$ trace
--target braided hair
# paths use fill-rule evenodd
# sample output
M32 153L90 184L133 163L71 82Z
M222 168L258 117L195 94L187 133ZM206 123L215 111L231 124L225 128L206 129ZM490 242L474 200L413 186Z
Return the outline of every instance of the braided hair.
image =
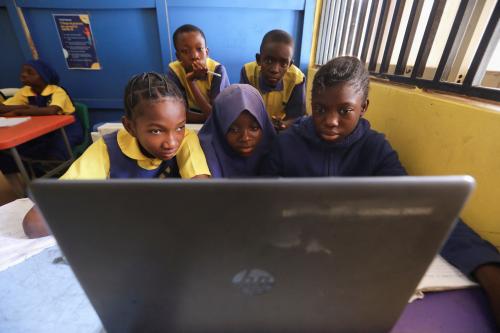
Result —
M349 56L342 56L330 60L319 69L314 78L312 92L322 92L327 88L346 83L355 88L358 93L361 93L365 101L368 97L369 83L369 74L364 65L359 59Z
M139 111L134 108L143 100L152 101L159 101L165 98L172 98L177 100L183 104L186 109L186 102L182 94L174 82L173 82L164 75L154 72L146 72L134 75L129 81L125 89L124 100L125 114L128 119L133 119L137 116Z

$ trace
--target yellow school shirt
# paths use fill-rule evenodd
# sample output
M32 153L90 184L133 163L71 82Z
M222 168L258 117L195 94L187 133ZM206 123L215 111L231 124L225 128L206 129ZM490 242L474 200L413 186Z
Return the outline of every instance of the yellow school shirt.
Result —
M100 138L89 147L70 167L67 171L60 179L73 180L77 179L81 180L86 179L109 179L110 160L104 139ZM180 147L176 155L177 162L181 178L192 178L198 175L211 175L196 133L190 130L185 130L185 135ZM148 170L152 170L158 168L162 162L162 160L145 156L140 149L137 140L122 128L118 133L117 138L118 144L122 152L130 158L136 160L138 165L142 168Z
M52 96L48 104L48 105L53 106L58 106L62 109L62 114L72 114L75 110L70 98L64 89L56 85L47 85L40 95L45 96ZM28 97L37 95L31 90L33 89L29 86L24 86L16 92L14 96L10 98L3 102L4 105L29 105Z
M295 87L303 82L305 77L301 70L293 64L289 67L282 80L283 84L283 89L278 91L263 92L259 85L259 81L261 73L261 67L254 61L244 65L245 73L250 85L254 86L261 93L267 113L271 116L277 117L279 119L283 119L286 117L285 108Z
M188 107L191 109L202 110L197 104L193 93L187 81L186 76L187 74L182 64L179 60L170 63L169 67L175 74L185 89L188 101ZM206 80L196 80L195 83L198 87L200 92L205 98L205 99L210 102L209 93L212 83L213 75L208 75ZM220 65L218 62L210 58L207 58L206 63L207 69L212 72L215 72L216 67Z

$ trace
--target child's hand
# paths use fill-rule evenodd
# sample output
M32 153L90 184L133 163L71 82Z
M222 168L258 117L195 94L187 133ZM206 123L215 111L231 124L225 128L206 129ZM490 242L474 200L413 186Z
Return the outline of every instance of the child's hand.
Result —
M2 112L0 110L0 115L3 116L8 117L17 116L34 115L38 115L39 111L41 108L37 106L27 105L21 105L19 106L14 106L9 108ZM39 115L43 115L43 112L42 114Z
M500 330L500 265L490 264L486 264L480 267L473 273L481 286L484 290L490 302L491 308L498 327Z
M281 131L287 128L286 124L279 118L275 117L277 116L272 116L271 118L274 128L275 126L276 131Z
M37 108L30 105L5 105L0 102L0 114L5 115L3 114L15 115L11 113L18 110L19 110L31 108Z
M186 78L191 81L198 80L205 80L207 77L207 70L206 64L198 62L197 63L196 61L192 63L192 71L188 73L187 72Z

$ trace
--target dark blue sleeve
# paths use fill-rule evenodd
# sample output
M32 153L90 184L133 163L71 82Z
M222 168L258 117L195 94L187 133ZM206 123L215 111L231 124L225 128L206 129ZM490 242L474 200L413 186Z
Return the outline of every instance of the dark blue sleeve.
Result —
M380 157L376 166L375 165L373 176L403 176L408 174L400 161L397 153L392 147L388 141L382 135L383 142L379 151L377 155Z
M185 89L181 82L173 70L169 67L169 69L167 73L166 74L167 78L174 82L183 95L185 101L188 103L186 90Z
M282 155L279 135L274 141L270 150L262 159L261 161L259 173L261 176L274 177L282 176L284 171L283 172Z
M240 79L239 83L244 84L250 84L250 83L248 79L246 74L245 67L243 66L240 73Z
M494 246L485 240L484 240L459 218L457 224L446 241L440 253L443 258L456 267L464 274L471 277L475 269L482 265L493 263L500 264L500 254ZM386 139L380 153L381 159L378 167L376 171L376 175L381 176L399 176L406 175L406 171L400 162L397 153L390 145Z
M228 80L228 75L224 66L222 65L218 65L215 69L214 73L218 73L222 76L220 77L214 75L210 89L210 97L212 101L217 97L220 92L230 85L229 78Z
M487 241L483 239L469 227L459 218L457 223L441 251L441 256L450 263L455 266L464 274L473 277L473 272L480 266L486 264L496 264L500 265L500 255L497 249Z
M304 80L299 84L295 86L285 108L286 119L291 119L303 116L306 111L306 80L304 76Z

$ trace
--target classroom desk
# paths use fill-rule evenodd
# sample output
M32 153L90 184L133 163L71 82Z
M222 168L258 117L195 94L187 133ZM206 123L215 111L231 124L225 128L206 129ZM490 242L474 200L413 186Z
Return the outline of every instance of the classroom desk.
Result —
M16 147L24 143L59 129L61 132L70 157L70 159L61 164L49 172L48 176L58 171L71 164L73 157L71 147L65 132L64 127L75 122L75 118L70 115L50 115L48 116L31 116L31 119L18 125L10 127L0 127L0 150L10 150L11 153L26 183L30 183L30 178L26 170Z
M8 332L12 333L29 332L35 333L72 332L98 333L103 332L101 324L96 314L75 278L68 265L57 260L61 255L60 250L54 246L20 264L0 272L0 332ZM391 332L396 333L435 333L492 333L496 332L493 320L484 295L478 287L470 289L426 294L425 298L407 305L401 317Z

